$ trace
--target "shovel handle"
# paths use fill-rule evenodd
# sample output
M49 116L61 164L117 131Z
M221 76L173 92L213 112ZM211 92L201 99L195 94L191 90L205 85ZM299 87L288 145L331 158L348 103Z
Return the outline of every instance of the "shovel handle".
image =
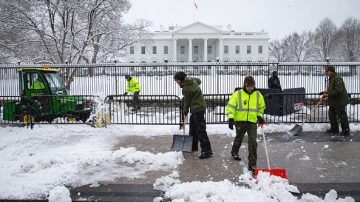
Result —
M303 126L305 123L306 122L311 118L311 114L317 109L319 105L322 101L321 98L320 100L316 105L310 112L310 115L302 122L301 126Z
M268 152L266 141L265 136L265 134L264 129L262 124L261 129L263 138L265 151L267 162L268 168L270 171L271 167L270 169L270 164Z
M187 116L182 117L184 118L183 127L183 135L185 135L185 128L186 124Z

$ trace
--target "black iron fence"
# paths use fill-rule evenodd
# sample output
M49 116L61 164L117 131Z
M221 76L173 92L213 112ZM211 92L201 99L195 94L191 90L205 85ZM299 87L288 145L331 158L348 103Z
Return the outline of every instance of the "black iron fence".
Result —
M137 78L141 87L141 94L146 95L181 95L181 90L173 80L173 75L178 71L184 71L190 76L200 78L202 82L201 87L204 94L228 94L234 91L235 87L242 87L244 76L251 75L255 77L257 88L268 88L268 79L275 70L279 72L279 78L283 89L289 89L303 87L307 93L317 93L326 89L326 82L324 74L324 69L329 63L322 63L316 63L168 63L146 64L132 64L130 63L79 65L52 64L51 67L60 69L61 74L69 93L73 95L81 94L92 95L98 95L105 97L108 95L119 95L124 93L127 85L124 75L129 74ZM42 67L42 65L0 65L0 95L16 96L20 95L17 69L21 68ZM360 62L346 63L330 63L335 66L337 72L342 76L349 93L356 93L360 92Z
M125 95L110 95L103 99L97 96L77 95L71 96L35 96L31 99L26 97L14 96L0 96L0 124L27 124L40 123L44 124L48 123L63 124L88 124L99 127L111 124L138 124L161 125L176 125L182 122L181 116L182 112L182 101L180 97L173 95L141 95L139 99L141 108L137 109L133 107L133 96ZM315 107L319 101L319 94L308 94L300 93L294 94L274 93L263 91L266 104L266 108L264 117L267 123L301 123L306 120L309 123L328 123L328 108L326 100ZM205 94L204 97L207 103L206 120L208 124L223 124L227 123L227 119L225 111L225 107L231 95L229 94ZM360 123L360 93L349 93L351 103L346 107L348 118L350 123Z
M105 103L109 104L107 112L109 115L111 124L140 124L163 125L170 125L179 124L182 120L181 115L182 113L181 100L178 96L170 95L145 95L139 96L140 109L134 108L133 96L123 95L110 95L105 98Z

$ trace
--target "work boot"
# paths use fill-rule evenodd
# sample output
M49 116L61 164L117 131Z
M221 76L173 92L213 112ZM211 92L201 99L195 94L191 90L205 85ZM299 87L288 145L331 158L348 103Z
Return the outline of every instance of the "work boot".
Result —
M326 133L331 134L339 134L339 130L332 129L328 129L327 131L326 129Z
M248 172L249 170L254 178L256 177L256 167L254 166L249 166L248 168Z
M235 154L233 153L231 154L233 159L239 161L241 161L241 159L239 155L240 154Z
M345 136L349 136L350 135L350 131L351 130L347 129L342 131L341 135Z
M211 153L209 152L205 152L207 153L203 153L200 155L199 156L200 159L204 159L212 157L212 151Z

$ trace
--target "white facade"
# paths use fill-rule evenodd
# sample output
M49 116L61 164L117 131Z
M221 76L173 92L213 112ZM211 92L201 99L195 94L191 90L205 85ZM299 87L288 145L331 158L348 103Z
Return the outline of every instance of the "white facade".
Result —
M268 60L268 45L269 37L267 32L248 32L222 31L222 28L217 26L210 26L201 22L196 22L187 26L177 26L169 27L169 31L160 31L151 33L151 42L145 43L138 43L128 48L125 58L126 62L141 62L146 63L163 62L164 60L180 62L184 62L193 61L197 62L210 61L216 61L217 59L221 61L259 61L264 62Z

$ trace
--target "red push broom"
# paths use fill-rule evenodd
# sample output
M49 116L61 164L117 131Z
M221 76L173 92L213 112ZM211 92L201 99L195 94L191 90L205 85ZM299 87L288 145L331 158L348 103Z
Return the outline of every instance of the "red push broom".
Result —
M281 177L282 178L287 179L286 169L284 168L277 168L275 169L270 167L270 164L268 152L266 142L264 129L262 124L261 126L261 129L264 143L265 153L266 155L268 168L259 168L255 170L256 177L257 175L258 177L258 173L261 172L267 172L271 174L269 175Z

